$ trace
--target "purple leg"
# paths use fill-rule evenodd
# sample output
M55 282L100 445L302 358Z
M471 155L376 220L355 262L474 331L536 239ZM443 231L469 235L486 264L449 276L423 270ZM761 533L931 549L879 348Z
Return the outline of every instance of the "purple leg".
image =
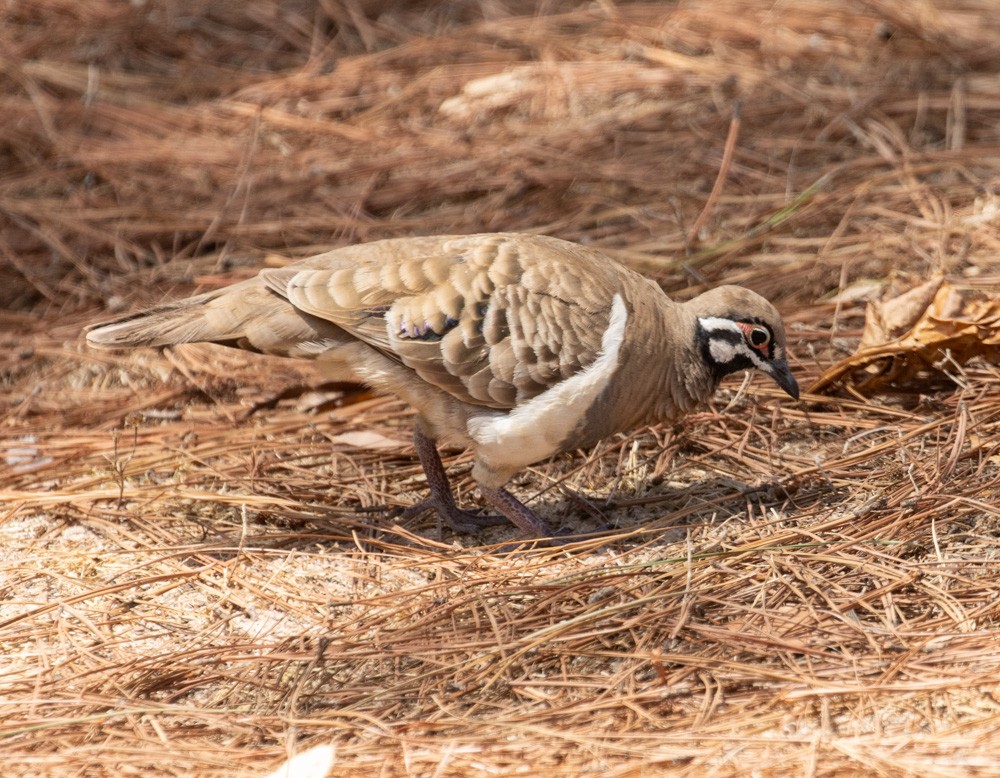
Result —
M434 509L451 528L459 532L474 532L482 528L506 523L508 516L483 515L458 508L453 496L448 478L433 440L424 433L418 421L414 429L413 441L420 461L424 470L430 493L428 498L402 511L398 514L403 521L415 518L427 510ZM527 508L520 506L530 513Z
M501 487L495 488L479 484L478 488L483 496L491 505L530 537L550 537L555 534L548 525L531 510L506 490Z

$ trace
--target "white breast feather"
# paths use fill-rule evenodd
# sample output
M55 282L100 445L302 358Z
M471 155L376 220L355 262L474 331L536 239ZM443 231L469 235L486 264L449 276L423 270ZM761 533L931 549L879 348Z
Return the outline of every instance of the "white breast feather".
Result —
M560 445L577 426L615 373L629 313L619 293L612 300L610 323L602 337L601 350L596 359L584 369L507 413L478 416L468 420L468 433L479 445L478 454L482 459L517 468L542 460L559 450Z

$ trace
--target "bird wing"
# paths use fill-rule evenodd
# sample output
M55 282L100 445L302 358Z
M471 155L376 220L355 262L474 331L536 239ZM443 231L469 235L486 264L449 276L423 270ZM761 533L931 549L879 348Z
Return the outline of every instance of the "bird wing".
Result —
M480 406L509 409L541 393L589 365L600 353L602 335L609 325L612 299L620 284L622 270L603 255L571 243L538 236L494 234L490 235L391 240L340 249L281 269L262 271L263 283L302 312L329 321L413 370L420 378L463 401Z

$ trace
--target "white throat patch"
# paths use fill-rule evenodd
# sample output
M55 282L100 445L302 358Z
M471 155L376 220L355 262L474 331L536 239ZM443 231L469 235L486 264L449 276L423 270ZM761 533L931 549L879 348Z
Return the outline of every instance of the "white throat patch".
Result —
M558 451L561 443L579 424L617 370L619 354L624 338L628 312L620 294L614 294L609 324L602 337L600 354L587 367L505 414L499 413L474 417L468 421L468 433L479 445L478 455L488 462L493 461L515 469L540 461Z

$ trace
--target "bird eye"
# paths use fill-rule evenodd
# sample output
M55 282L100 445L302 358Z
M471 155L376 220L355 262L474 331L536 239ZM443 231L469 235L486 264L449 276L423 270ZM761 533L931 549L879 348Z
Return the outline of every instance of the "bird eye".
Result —
M747 337L748 341L753 348L760 350L767 346L771 339L771 333L767 328L760 326L754 326L747 331Z

